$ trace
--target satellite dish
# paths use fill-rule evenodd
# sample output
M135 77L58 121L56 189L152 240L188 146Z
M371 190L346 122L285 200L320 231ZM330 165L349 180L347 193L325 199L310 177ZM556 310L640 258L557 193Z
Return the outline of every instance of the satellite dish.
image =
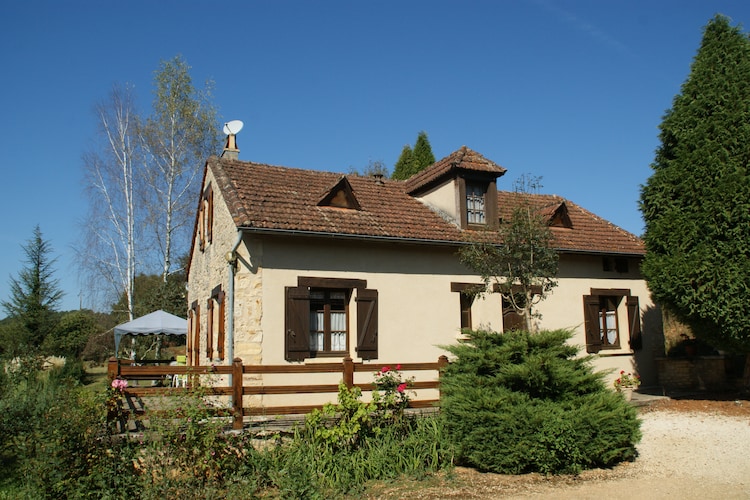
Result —
M241 130L244 125L242 121L238 120L233 120L224 124L223 131L227 135L233 135L237 134Z

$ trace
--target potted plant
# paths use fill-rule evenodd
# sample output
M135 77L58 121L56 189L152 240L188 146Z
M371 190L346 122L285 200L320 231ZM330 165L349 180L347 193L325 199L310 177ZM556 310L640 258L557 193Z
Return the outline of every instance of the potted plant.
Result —
M640 376L632 373L621 370L618 377L613 384L617 392L622 393L627 401L631 400L633 391L637 389L640 386L641 382Z

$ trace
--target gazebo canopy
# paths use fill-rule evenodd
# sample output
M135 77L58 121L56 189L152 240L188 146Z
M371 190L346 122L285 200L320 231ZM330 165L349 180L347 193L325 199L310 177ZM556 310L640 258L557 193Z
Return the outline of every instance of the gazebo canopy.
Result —
M119 346L123 335L155 335L159 334L170 335L187 335L187 320L176 316L162 310L158 310L141 317L114 327L115 353L119 352Z

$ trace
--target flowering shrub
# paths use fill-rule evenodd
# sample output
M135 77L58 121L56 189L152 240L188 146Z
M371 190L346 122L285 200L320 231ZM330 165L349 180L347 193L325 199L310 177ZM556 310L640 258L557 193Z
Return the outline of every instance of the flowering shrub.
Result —
M641 383L640 376L621 370L618 378L614 382L613 384L617 391L619 391L625 388L631 388L636 389Z
M400 412L408 406L410 400L408 388L412 386L414 381L413 377L404 379L402 372L400 363L393 368L385 366L379 371L374 374L374 381L375 389L373 392L373 399L378 402L381 409L392 412Z
M114 391L121 393L128 387L128 383L127 380L121 378L117 378L112 381L111 386Z

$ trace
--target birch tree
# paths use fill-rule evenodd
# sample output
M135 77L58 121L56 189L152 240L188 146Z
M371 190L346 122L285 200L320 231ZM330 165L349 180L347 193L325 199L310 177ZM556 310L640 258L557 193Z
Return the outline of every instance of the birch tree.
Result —
M79 255L82 268L92 289L100 289L104 285L115 298L124 291L129 320L133 319L134 280L137 260L137 225L138 215L135 202L136 184L136 166L142 163L138 159L137 121L132 90L129 86L114 85L108 99L94 106L97 122L98 142L95 148L86 153L83 158L85 184L90 206L88 217L84 226L84 244Z
M149 239L159 251L161 280L166 283L176 257L187 253L196 204L200 193L198 192L203 161L211 154L218 152L220 141L216 109L209 102L211 83L207 83L204 90L200 91L194 87L187 63L178 55L172 60L162 62L154 78L154 97L152 115L146 120L140 131L140 142L144 152L144 176Z

